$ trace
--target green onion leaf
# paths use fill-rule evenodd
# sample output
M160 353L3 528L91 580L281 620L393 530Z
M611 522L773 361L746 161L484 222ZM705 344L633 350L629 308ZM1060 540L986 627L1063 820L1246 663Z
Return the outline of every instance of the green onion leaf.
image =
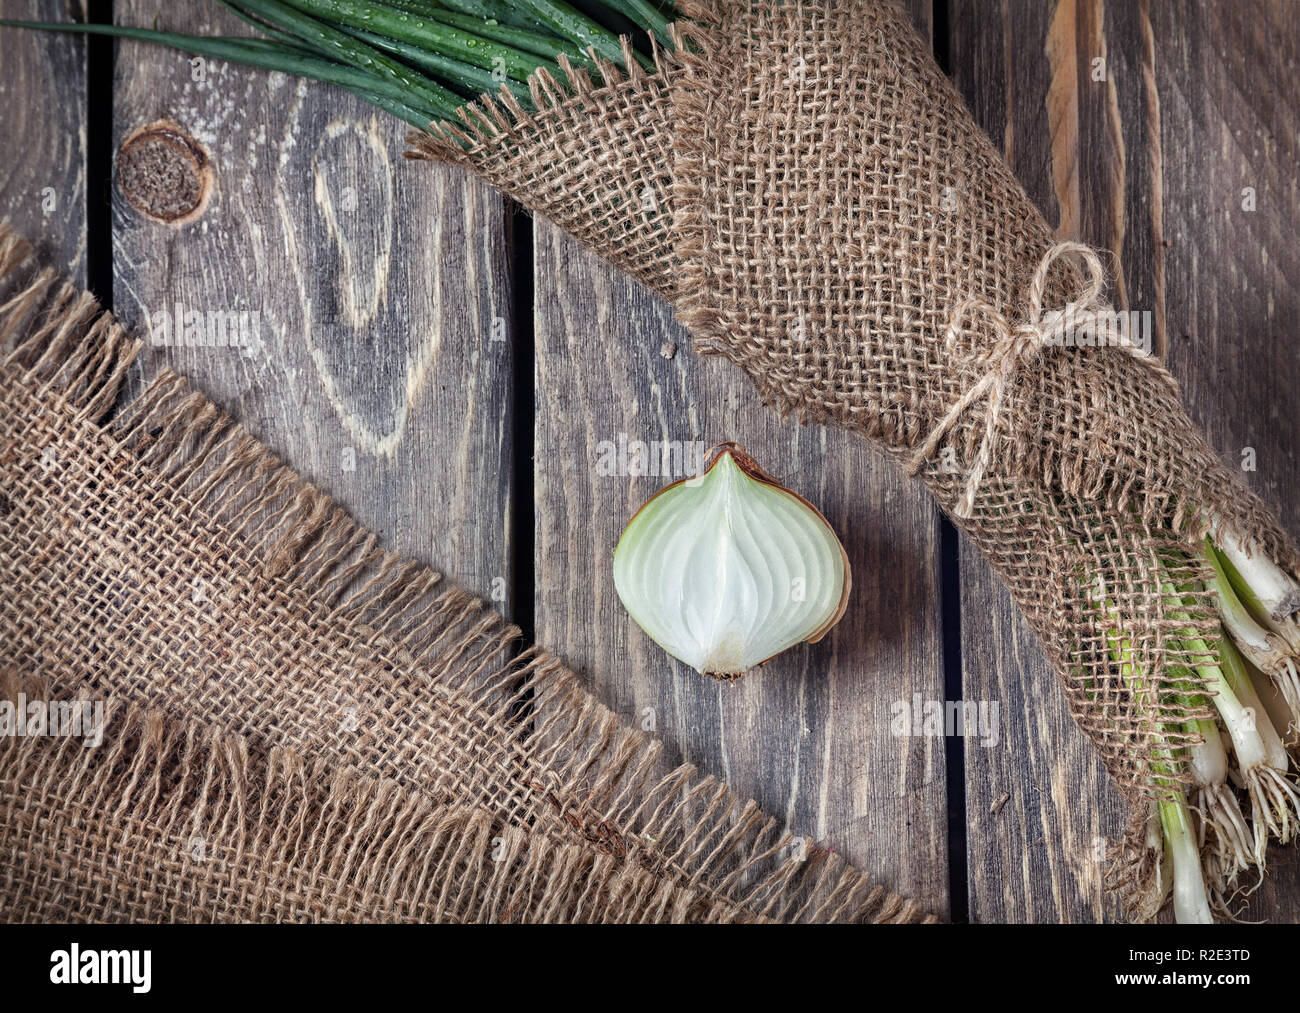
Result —
M449 91L455 103L435 104L389 81L357 69L309 55L263 40L226 37L204 37L120 26L79 23L59 24L7 20L0 20L0 26L116 37L163 45L192 53L334 84L350 90L382 97L405 108L414 118L402 116L408 122L423 128L435 120L454 118L456 108L464 102Z
M394 60L336 28L308 16L277 0L240 0L240 6L275 26L299 36L331 58L358 68L406 89L408 93L403 101L410 102L417 95L434 108L444 107L453 110L463 103L461 98L443 86Z
M524 82L536 70L544 68L558 74L559 68L553 61L525 52L473 33L380 4L355 2L351 0L291 0L292 6L299 10L335 23L373 32L457 59L491 71L501 68L511 77Z

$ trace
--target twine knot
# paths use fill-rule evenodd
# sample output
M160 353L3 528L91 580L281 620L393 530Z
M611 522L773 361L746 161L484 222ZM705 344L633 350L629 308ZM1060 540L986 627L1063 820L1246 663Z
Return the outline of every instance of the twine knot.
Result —
M1024 321L1014 327L993 304L978 298L963 299L951 312L944 350L952 355L968 317L983 316L991 325L997 337L991 346L976 353L969 361L986 369L981 378L954 403L913 455L908 472L914 475L935 452L939 444L971 406L987 395L984 436L955 511L956 517L969 519L980 483L992 459L1003 401L1017 371L1038 359L1046 345L1060 343L1066 336L1089 326L1095 330L1102 317L1111 317L1114 311L1102 298L1105 276L1099 257L1089 246L1075 242L1063 242L1053 245L1041 259L1030 284ZM1062 309L1044 311L1043 302L1050 268L1059 257L1077 255L1089 278L1077 298ZM1114 345L1151 364L1172 385L1174 380L1151 354L1133 341L1123 329Z

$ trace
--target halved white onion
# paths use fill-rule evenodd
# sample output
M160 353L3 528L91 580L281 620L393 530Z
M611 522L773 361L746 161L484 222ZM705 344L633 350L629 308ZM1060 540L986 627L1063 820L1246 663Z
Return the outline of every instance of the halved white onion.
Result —
M642 506L625 529L614 554L615 590L632 618L666 652L706 675L730 680L800 643L818 641L843 615L851 585L850 566L844 548L823 516L803 498L778 484L735 444L721 444L703 475L668 485Z

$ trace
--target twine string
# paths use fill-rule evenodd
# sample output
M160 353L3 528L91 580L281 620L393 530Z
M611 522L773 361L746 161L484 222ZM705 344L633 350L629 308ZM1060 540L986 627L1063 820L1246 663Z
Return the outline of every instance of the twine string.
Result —
M1106 277L1100 259L1089 246L1075 242L1061 242L1052 246L1041 259L1029 286L1024 322L1013 326L994 305L980 298L966 298L956 305L950 317L945 342L946 353L953 354L969 319L972 324L981 317L990 324L996 337L992 344L971 356L968 361L985 369L979 380L955 402L914 453L908 471L912 476L932 457L943 439L974 404L987 397L984 435L954 512L958 518L969 519L980 483L993 458L997 429L1005 396L1017 372L1040 357L1045 346L1056 343L1080 329L1097 326L1102 317L1114 312L1102 297ZM1050 269L1057 259L1065 256L1076 256L1084 268L1088 279L1079 294L1062 309L1044 310L1043 305ZM1159 361L1122 330L1115 344L1156 369L1171 385L1175 382Z

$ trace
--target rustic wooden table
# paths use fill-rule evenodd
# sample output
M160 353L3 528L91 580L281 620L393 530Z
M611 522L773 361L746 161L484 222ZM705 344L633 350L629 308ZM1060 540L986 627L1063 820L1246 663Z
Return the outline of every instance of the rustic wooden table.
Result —
M179 313L247 312L262 348L148 346L136 366L134 389L164 366L179 371L400 551L429 562L486 597L566 660L614 710L664 739L666 764L689 760L943 916L974 921L1092 921L1116 917L1103 891L1096 842L1120 828L1119 802L1066 708L1046 662L1006 592L918 488L864 444L826 429L779 422L731 365L696 358L668 308L543 221L530 221L477 179L401 159L405 127L339 91L145 46L3 31L0 76L0 218L8 217L141 333ZM1170 0L909 0L915 23L1058 231L1112 251L1120 306L1150 312L1155 339L1216 446L1299 534L1300 251L1300 4L1293 0L1175 3ZM614 595L609 557L623 523L661 480L599 476L598 443L626 439L743 442L779 477L818 504L845 538L856 581L849 613L832 636L728 687L714 684L670 661L629 623ZM214 171L214 197L195 222L177 227L144 216L111 180L119 147L134 130L169 119L206 150ZM891 736L891 704L916 697L998 702L999 740ZM110 16L120 23L242 32L216 5L115 0ZM1300 870L1293 849L1275 854L1272 877L1246 915L1293 921L1300 915ZM65 19L72 4L52 0L0 0L3 15Z

